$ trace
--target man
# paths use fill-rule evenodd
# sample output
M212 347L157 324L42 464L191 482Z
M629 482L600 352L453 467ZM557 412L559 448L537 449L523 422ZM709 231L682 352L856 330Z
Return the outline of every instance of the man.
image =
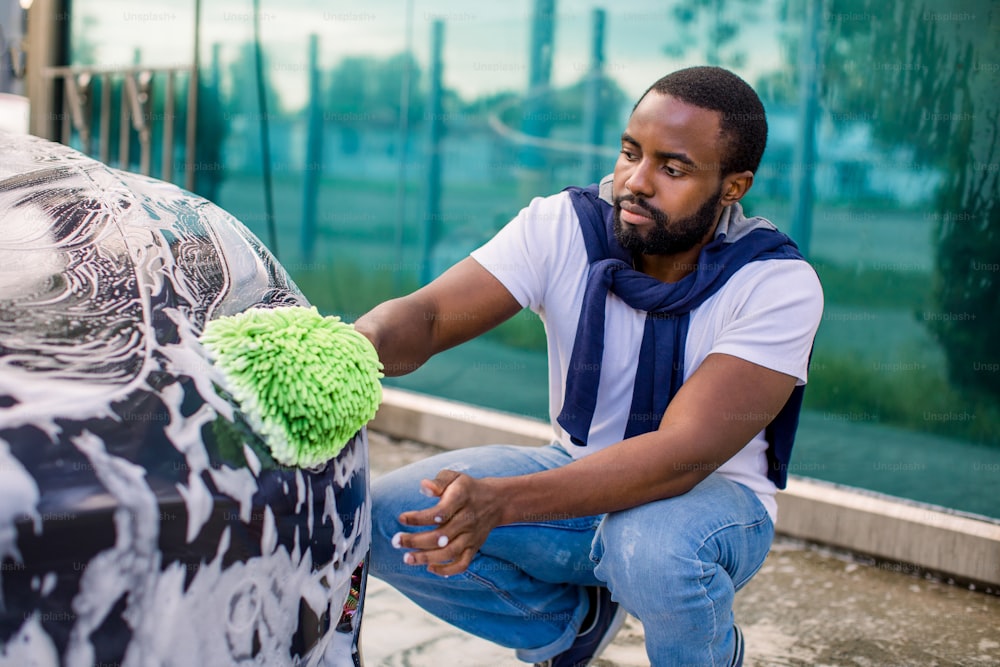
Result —
M696 67L672 73L652 85L632 110L612 177L596 187L536 199L495 237L422 290L376 307L355 324L373 342L389 374L407 373L435 354L485 332L527 306L540 314L546 327L550 370L550 407L557 440L548 447L479 446L430 458L384 476L373 487L372 571L438 617L479 636L516 649L519 659L544 665L586 665L611 642L627 610L642 622L652 665L739 665L743 657L742 637L731 612L734 594L759 569L773 540L774 494L784 479L812 342L823 311L819 280L788 238L762 218L744 218L739 201L751 187L766 141L767 125L759 98L743 80L722 68Z

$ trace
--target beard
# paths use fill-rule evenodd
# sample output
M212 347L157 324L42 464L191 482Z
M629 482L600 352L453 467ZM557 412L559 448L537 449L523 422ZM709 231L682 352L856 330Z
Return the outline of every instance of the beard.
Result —
M664 212L652 206L643 198L638 198L633 195L624 195L614 199L614 232L616 240L624 249L634 254L645 255L670 255L684 252L693 248L706 236L717 220L716 207L721 196L721 185L719 190L702 204L696 212L689 216L670 221ZM621 201L628 201L643 209L651 218L654 223L646 235L641 235L633 225L621 220Z

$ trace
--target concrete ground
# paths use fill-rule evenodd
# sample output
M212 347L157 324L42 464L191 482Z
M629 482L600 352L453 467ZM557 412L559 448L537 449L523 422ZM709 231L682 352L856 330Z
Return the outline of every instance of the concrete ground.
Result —
M734 610L748 642L745 667L959 667L1000 665L1000 596L996 590L987 592L929 578L905 566L873 562L779 537L762 569L737 596ZM513 667L522 665L510 651L466 634L430 616L379 580L370 579L364 610L362 646L366 667ZM618 637L595 664L601 667L636 667L649 665L643 646L643 627L636 619L629 617ZM412 443L399 443L369 432L372 477L436 452L433 448Z

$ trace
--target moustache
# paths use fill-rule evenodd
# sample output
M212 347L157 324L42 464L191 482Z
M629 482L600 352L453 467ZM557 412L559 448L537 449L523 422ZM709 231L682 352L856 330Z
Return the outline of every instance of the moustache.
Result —
M638 197L632 194L627 194L614 198L613 203L619 216L621 209L620 202L629 202L642 209L657 223L664 226L668 221L668 217L666 213L650 204L644 198Z

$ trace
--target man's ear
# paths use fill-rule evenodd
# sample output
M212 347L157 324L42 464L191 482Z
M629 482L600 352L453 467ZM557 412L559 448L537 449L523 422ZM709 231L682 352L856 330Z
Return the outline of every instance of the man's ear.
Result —
M727 206L737 202L749 191L753 183L754 177L754 173L749 170L731 174L725 177L723 182L722 195L720 202L722 206Z

